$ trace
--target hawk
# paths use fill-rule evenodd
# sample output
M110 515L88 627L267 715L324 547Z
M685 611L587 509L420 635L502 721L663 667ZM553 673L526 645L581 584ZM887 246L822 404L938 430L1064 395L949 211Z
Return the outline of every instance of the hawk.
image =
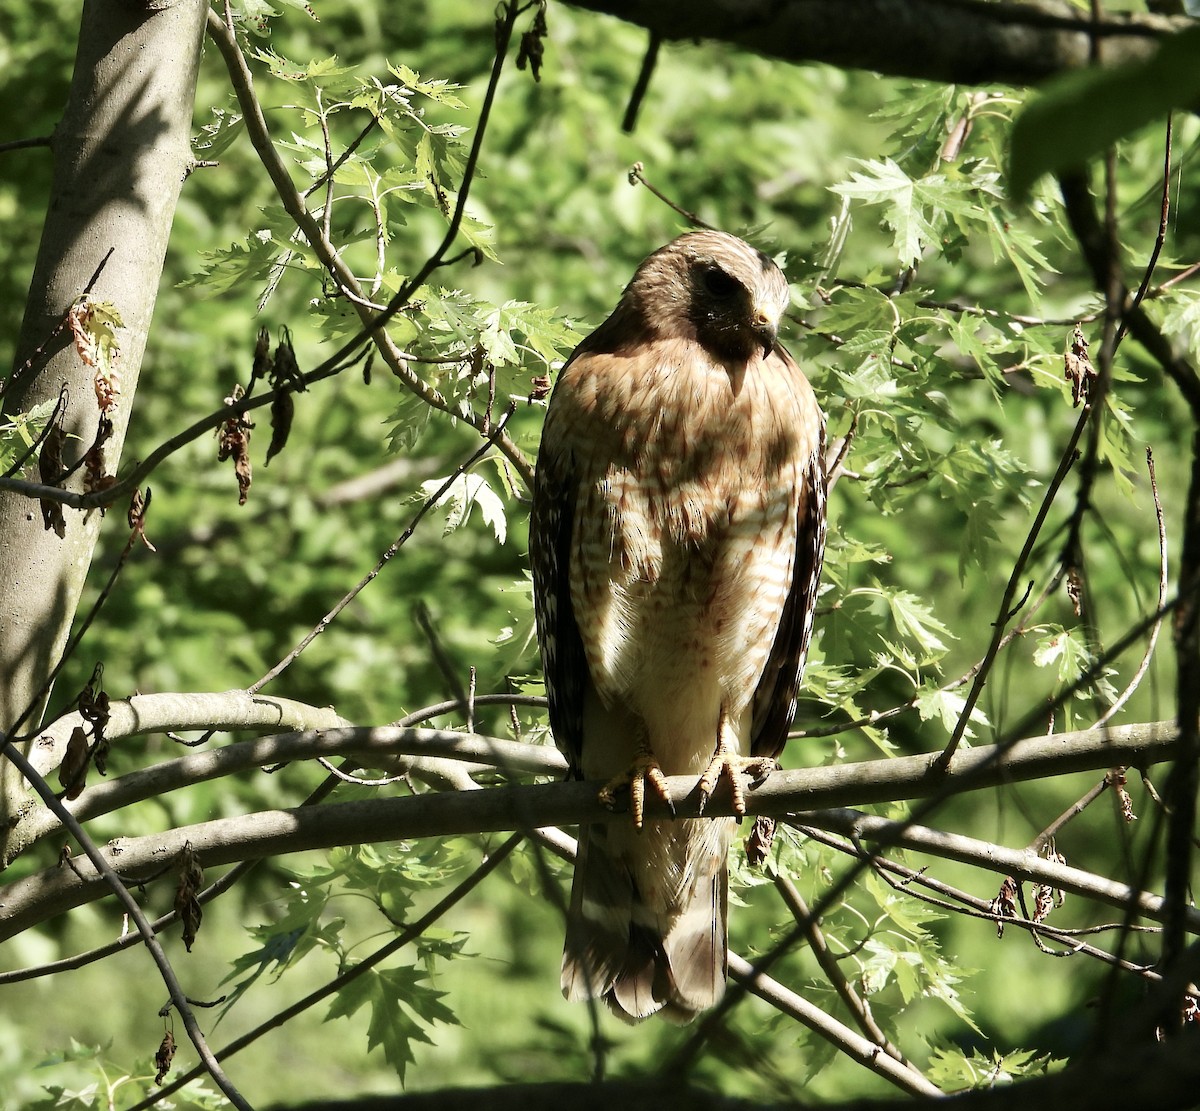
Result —
M548 409L536 467L530 536L536 619L554 737L577 778L607 781L602 798L624 783L632 785L634 819L581 828L566 930L561 986L567 999L603 998L618 1016L633 1022L659 1012L684 1023L721 998L726 981L727 860L735 819L641 820L645 784L665 794L664 775L699 775L702 798L753 760L773 762L786 741L811 631L825 536L824 417L806 378L776 338L789 297L787 281L770 258L732 235L701 230L683 235L644 259L609 318L577 347L558 378Z

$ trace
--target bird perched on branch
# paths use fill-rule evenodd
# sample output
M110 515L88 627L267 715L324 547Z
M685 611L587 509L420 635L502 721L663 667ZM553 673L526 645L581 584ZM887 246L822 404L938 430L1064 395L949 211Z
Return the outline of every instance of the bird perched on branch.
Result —
M695 774L705 802L720 779L775 760L786 740L811 631L825 536L824 418L808 381L776 337L790 295L786 279L770 258L732 235L704 230L682 235L641 263L612 315L579 345L563 369L550 401L537 463L530 536L536 615L554 737L577 777L605 781L603 799L631 784L633 819L581 828L562 968L562 989L568 999L603 998L618 1016L632 1022L658 1012L684 1023L721 998L726 980L727 856L735 819L642 820L645 787L665 795L664 776Z

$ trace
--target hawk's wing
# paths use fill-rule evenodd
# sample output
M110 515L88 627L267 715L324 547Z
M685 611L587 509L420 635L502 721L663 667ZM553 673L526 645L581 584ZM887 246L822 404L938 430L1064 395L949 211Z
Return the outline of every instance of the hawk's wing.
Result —
M577 483L572 457L547 451L544 439L535 476L530 524L529 546L534 590L535 614L539 635L552 736L568 758L573 774L578 777L582 745L582 718L587 669L583 645L571 602L569 572Z
M824 437L822 433L801 480L797 519L796 550L790 587L770 654L754 694L751 739L752 755L777 758L784 747L796 708L798 690L811 635L825 543L827 478L824 459Z

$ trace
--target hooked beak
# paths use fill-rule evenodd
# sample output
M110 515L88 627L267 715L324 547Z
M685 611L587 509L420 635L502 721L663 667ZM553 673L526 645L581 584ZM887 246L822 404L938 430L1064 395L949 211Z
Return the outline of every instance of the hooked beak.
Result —
M779 328L779 319L766 309L761 307L755 307L751 317L752 325L752 331L761 344L764 358L770 354L774 348L777 340Z

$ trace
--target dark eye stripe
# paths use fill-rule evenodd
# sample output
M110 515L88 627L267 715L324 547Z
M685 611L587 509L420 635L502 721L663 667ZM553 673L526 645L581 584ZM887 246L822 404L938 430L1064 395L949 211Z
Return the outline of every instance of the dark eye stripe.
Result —
M740 283L717 265L711 265L704 270L702 280L707 291L714 296L722 298L733 296L740 288Z

